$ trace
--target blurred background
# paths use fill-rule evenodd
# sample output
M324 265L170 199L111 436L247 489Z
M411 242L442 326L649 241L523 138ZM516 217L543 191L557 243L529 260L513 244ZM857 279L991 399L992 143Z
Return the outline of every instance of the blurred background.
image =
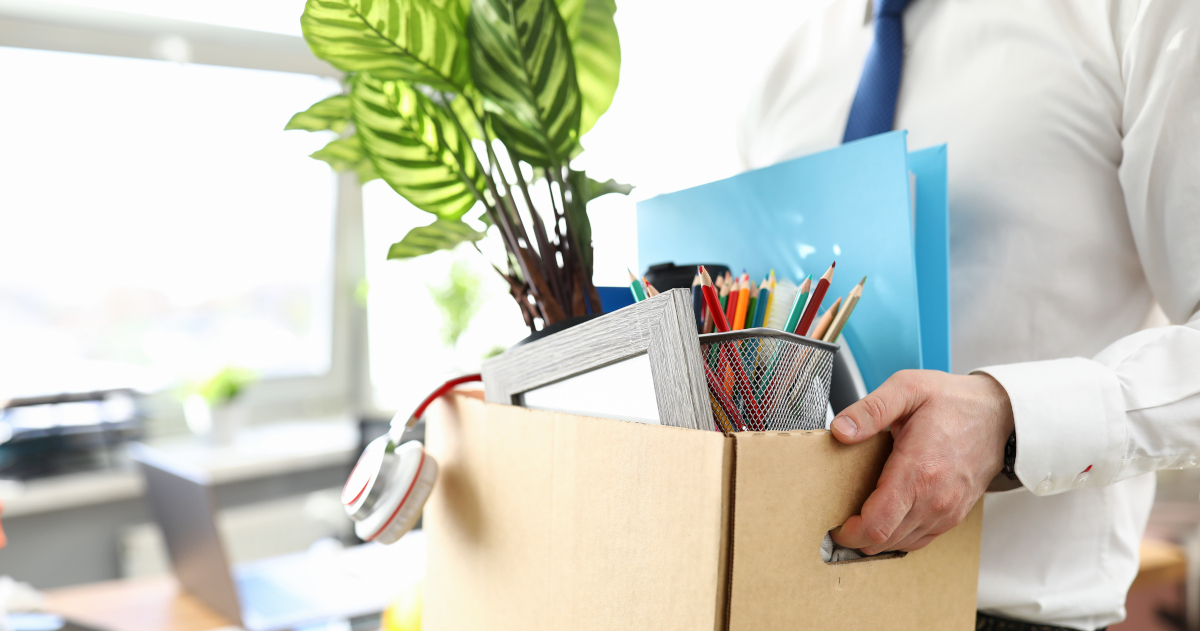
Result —
M41 591L125 578L164 576L170 569L161 534L145 501L143 481L126 457L126 443L138 440L208 471L215 488L226 553L234 563L304 550L322 541L357 542L337 494L363 444L381 433L397 409L407 414L426 393L449 377L477 371L481 358L529 334L504 284L474 250L442 252L408 261L386 260L388 246L430 219L377 180L364 186L310 156L334 135L283 130L291 115L340 90L341 73L313 56L299 31L303 0L0 0L0 271L0 499L9 545L0 550L0 571ZM634 206L639 199L731 175L741 170L735 147L736 122L748 90L789 32L816 3L810 1L752 0L730 13L724 3L620 2L616 16L624 61L614 104L587 138L579 164L595 177L634 184L634 195L602 197L591 204L598 285L627 285L626 268L637 269Z
M313 57L299 32L303 0L0 0L0 437L0 499L9 545L0 550L0 572L42 590L170 572L162 539L145 503L142 481L125 456L126 442L140 440L210 473L221 509L218 521L232 561L243 561L307 549L320 541L356 542L337 493L361 447L446 378L477 370L482 358L529 334L503 283L473 250L442 252L408 261L387 261L387 246L429 219L377 180L365 185L308 156L334 136L282 129L292 115L341 90L339 72ZM617 4L623 70L613 106L586 138L579 164L595 177L636 185L631 196L609 195L591 203L597 285L626 285L626 267L637 270L634 208L637 200L739 173L735 134L746 96L795 25L820 4L815 0L744 0L740 2L640 0ZM1187 550L1200 520L1200 478L1185 471L1160 475L1160 502L1151 529L1161 561L1136 585L1126 629L1199 628L1197 580L1187 581Z

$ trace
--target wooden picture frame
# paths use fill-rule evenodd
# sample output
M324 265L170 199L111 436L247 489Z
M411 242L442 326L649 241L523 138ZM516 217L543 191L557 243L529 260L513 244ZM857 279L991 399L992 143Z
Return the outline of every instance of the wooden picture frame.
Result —
M522 406L524 393L642 355L648 356L660 425L713 430L714 424L704 372L690 290L674 289L538 340L514 347L483 363L482 372L487 402ZM622 392L616 390L611 396L620 397Z

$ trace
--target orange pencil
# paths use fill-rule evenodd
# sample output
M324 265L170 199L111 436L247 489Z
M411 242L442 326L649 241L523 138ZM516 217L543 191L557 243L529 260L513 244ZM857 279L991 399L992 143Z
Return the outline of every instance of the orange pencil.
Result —
M839 308L843 302L840 296L835 302L823 315L814 329L811 337L818 340L822 340L838 313Z
M747 273L743 273L739 282L738 299L733 326L733 330L738 330L745 329L746 314L748 310L750 293L749 282L749 278Z
M822 275L813 291L812 295L794 332L798 335L806 336L811 326L817 311L830 285L836 262L833 262L826 272Z
M701 275L702 289L706 304L713 319L714 324L717 330L721 332L725 332L729 331L729 325L720 308L720 303L714 286L712 280L707 271L703 266L699 266L699 271Z

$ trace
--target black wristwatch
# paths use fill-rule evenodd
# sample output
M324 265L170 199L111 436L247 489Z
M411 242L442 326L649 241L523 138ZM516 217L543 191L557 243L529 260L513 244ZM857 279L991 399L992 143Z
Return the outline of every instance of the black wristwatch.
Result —
M1017 447L1015 430L1010 436L1005 447L1003 473L1008 479L1017 481L1018 477L1015 471L1015 462Z

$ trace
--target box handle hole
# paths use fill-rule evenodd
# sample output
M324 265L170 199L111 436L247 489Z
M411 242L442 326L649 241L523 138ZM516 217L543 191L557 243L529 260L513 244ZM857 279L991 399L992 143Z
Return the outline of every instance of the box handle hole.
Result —
M825 564L834 565L902 558L908 554L903 551L893 551L885 552L874 555L864 555L857 550L840 546L833 541L831 535L827 532L822 541L820 547L821 558Z

